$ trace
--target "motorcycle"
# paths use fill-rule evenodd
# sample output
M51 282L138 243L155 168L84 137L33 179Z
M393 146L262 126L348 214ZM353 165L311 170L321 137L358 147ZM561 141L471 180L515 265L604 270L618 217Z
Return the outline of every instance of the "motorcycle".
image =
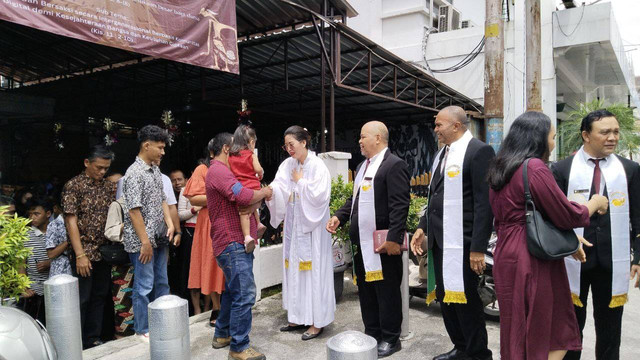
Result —
M482 275L479 276L478 292L484 306L484 312L486 320L499 321L499 308L492 271L494 262L493 257L497 241L497 237L494 232L489 241L488 248L485 257L486 268ZM425 260L423 264L411 251L408 252L411 260L409 267L409 293L411 297L428 298L426 276L420 276L420 266L424 266L425 270L427 265Z

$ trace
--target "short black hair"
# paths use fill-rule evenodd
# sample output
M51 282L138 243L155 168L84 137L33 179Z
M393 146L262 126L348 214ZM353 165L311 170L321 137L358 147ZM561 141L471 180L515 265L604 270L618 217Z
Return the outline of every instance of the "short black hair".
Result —
M27 210L30 210L36 207L41 207L46 211L53 212L53 202L48 199L47 198L38 196L39 197L34 197L27 202L26 207Z
M293 136L296 140L300 142L304 140L305 142L306 140L306 146L305 144L306 149L310 149L311 136L309 132L301 126L295 125L286 129L284 133L285 138L288 134L289 135Z
M137 140L140 147L145 141L162 142L167 144L171 141L169 135L167 131L157 126L153 125L146 125L139 130L137 136Z
M92 162L99 158L112 161L115 159L115 155L111 149L101 144L97 144L99 145L92 146L87 154L86 159Z
M581 125L580 132L587 131L585 132L590 133L592 129L592 125L594 121L600 120L606 117L615 117L615 115L609 111L605 109L600 109L591 112L585 116L582 120Z
M15 207L15 202L13 198L7 196L1 195L0 196L0 206L7 206L14 205Z
M185 172L180 169L175 169L169 172L170 175L177 172L183 173L181 174L186 177L186 176Z
M231 133L225 132L217 134L213 139L211 139L208 144L208 151L213 154L214 157L220 155L224 146L231 146L233 137Z

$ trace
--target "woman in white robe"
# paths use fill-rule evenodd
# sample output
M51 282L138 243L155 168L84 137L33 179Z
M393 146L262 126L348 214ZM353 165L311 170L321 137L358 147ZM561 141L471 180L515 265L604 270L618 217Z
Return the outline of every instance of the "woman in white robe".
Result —
M329 207L331 188L331 176L324 162L308 149L310 137L309 133L299 126L292 126L285 131L285 143L283 147L290 155L279 167L275 179L270 185L273 190L273 197L267 203L271 216L271 225L276 228L284 220L283 253L283 287L282 296L284 309L288 311L288 324L279 330L290 331L308 327L301 340L309 340L321 334L324 328L334 320L335 300L333 277L332 238L323 225L329 220Z

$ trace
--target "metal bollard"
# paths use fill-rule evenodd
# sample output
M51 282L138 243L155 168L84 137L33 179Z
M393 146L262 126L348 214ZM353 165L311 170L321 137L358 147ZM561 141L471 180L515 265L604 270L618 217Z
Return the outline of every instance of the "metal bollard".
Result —
M403 317L401 329L401 334L400 338L402 341L411 339L414 333L410 332L409 323L409 297L410 299L409 290L409 256L408 251L402 251L402 257L403 275L401 285L402 307L402 311Z
M188 302L186 300L174 295L166 295L157 299L148 305L150 352L151 360L172 360L183 359L187 360L191 358L189 329Z
M55 347L59 359L78 360L82 360L82 342L78 279L70 275L64 274L53 276L44 282L44 290L47 330Z
M338 334L330 338L327 343L327 360L369 360L378 359L377 346L377 341L372 337L364 334L358 331L349 330Z

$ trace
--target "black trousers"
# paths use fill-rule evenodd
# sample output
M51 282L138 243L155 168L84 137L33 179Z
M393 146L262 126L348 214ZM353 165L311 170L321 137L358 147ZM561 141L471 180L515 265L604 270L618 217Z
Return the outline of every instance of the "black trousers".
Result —
M46 328L46 322L45 303L44 296L35 294L31 297L27 298L21 298L17 306L22 309L34 319L40 321Z
M171 293L188 300L190 304L190 293L188 287L188 280L189 276L191 252L194 230L194 228L186 227L182 227L182 233L180 245L177 247L170 246L170 256L168 268L168 279Z
M100 339L103 322L105 301L111 288L111 266L102 261L91 262L92 269L89 277L83 277L75 273L76 269L75 264L71 264L75 275L78 279L81 322L83 347L87 347L94 342Z
M435 241L433 246L434 266L436 281L436 297L439 302L445 326L448 334L456 349L465 353L473 359L492 359L492 353L488 348L488 338L484 316L484 307L477 290L479 280L478 275L471 270L468 250L464 250L463 275L467 304L447 304L443 303L445 292L443 280L443 251Z
M369 282L365 282L365 272L361 250L357 243L357 253L354 259L354 263L357 280L358 292L361 312L366 334L375 338L378 342L383 341L393 344L399 341L403 316L400 285L402 281L402 259L401 255L391 256L384 254L380 255L384 280Z
M590 287L593 295L593 315L595 327L596 337L595 355L597 360L617 360L620 356L619 352L621 340L621 335L623 307L609 308L609 304L611 300L612 273L598 266L592 269L581 272L580 297L582 303L585 307L575 307L577 317L581 333L581 337L586 322L587 310L587 302ZM581 351L569 351L564 359L572 360L581 358Z

